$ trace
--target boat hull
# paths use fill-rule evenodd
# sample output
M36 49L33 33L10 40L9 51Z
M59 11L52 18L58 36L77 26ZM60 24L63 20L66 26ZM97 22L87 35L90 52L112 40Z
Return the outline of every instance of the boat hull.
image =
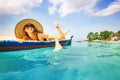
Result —
M39 41L25 41L21 43L17 41L5 40L3 41L1 41L0 44L0 52L3 51L8 51L21 50L25 50L29 49L40 48L51 47L55 46L55 41L41 41L43 42ZM63 40L59 41L62 46L69 45L71 45L72 40L72 36L71 39L65 40Z

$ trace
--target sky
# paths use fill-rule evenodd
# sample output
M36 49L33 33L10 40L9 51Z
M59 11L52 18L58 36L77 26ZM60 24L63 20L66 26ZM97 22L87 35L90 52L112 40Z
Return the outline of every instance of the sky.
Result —
M44 29L44 33L51 35L58 35L58 33L56 29L55 28L55 21L57 21L63 31L70 29L70 31L68 34L68 35L72 35L75 37L72 39L77 40L85 40L89 32L98 32L106 30L112 31L116 32L116 31L120 30L120 0L0 0L0 34L9 34L14 35L14 29L17 23L22 20L27 18L31 18L36 20L40 22L42 25Z

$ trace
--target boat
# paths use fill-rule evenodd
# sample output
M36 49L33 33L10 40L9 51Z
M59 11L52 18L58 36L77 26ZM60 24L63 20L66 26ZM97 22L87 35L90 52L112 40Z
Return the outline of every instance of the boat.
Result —
M34 26L34 32L35 30L38 34L38 32L43 33L44 30L43 29L42 25L37 21L33 19L24 19L20 21L19 21L15 27L14 31L16 39L14 40L15 39L11 40L0 40L0 52L4 51L8 51L23 50L31 49L40 48L51 47L55 46L55 41L34 41L29 39L25 39L25 40L21 42L20 40L19 42L19 38L21 40L26 33L24 29L24 28L27 24L29 28L30 24L32 25L33 28ZM65 40L60 40L59 43L63 46L67 45L71 45L72 39L73 36L68 36L70 37L64 36L66 37Z
M1 40L0 43L0 52L9 51L23 50L33 49L38 48L54 47L55 45L55 41L31 41L27 40L22 42L18 42L17 40ZM69 36L71 37L65 40L60 40L59 42L62 46L71 45L72 40L73 36Z

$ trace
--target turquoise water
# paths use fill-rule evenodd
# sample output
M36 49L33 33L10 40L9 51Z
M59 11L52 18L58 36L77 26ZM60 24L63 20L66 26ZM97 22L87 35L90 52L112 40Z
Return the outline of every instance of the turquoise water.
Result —
M120 80L120 43L99 43L77 42L73 42L71 46L64 46L62 50L55 52L53 47L47 48L38 49L28 50L15 51L7 52L0 52L0 80Z

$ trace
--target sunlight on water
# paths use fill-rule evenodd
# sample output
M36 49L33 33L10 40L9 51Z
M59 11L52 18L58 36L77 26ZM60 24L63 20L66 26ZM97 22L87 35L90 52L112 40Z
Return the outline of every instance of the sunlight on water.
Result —
M119 74L120 72L120 43L99 43L77 42L73 42L71 46L64 46L62 50L56 52L54 51L54 47L38 49L24 50L18 51L4 52L0 52L0 80L119 80L120 78Z

